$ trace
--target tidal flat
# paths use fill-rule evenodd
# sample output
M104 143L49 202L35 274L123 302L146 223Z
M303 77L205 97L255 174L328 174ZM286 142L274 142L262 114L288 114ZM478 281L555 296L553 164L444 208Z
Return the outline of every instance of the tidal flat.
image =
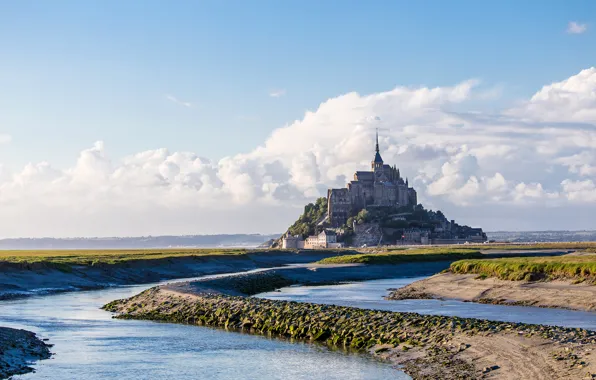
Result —
M571 254L555 257L539 257L463 260L452 263L447 271L413 283L405 287L392 291L388 298L393 300L414 299L453 299L473 302L510 305L519 305L589 311L596 311L596 255L589 253Z
M588 330L529 324L389 311L359 309L352 307L263 299L240 295L244 290L259 291L267 287L262 285L254 289L246 284L272 282L271 288L280 285L280 275L255 273L253 279L233 280L225 285L225 278L217 281L206 280L181 286L175 284L151 288L133 297L108 303L104 308L115 313L117 318L149 320L215 327L235 331L294 339L364 352L398 365L414 379L437 378L447 379L492 377L507 379L540 379L582 378L596 373L596 366L588 361L589 355L596 347L596 332Z
M249 296L287 286L340 284L351 281L365 281L403 276L431 276L449 267L461 255L479 255L475 247L442 247L427 249L388 249L384 251L370 249L358 251L343 250L301 251L267 250L239 250L231 252L216 251L211 254L204 250L175 250L164 252L142 250L127 252L65 252L61 251L20 253L0 262L0 296L6 298L40 295L58 292L110 287L115 290L123 285L149 283L169 279L245 271L256 272L166 285L158 288L173 297L151 313L168 314L166 321L196 324L261 335L294 339L328 347L358 351L397 365L416 379L440 374L441 378L503 377L507 373L515 374L516 378L550 378L544 374L545 356L545 348L557 362L565 364L555 373L561 378L590 375L595 372L588 360L593 341L579 339L585 330L589 332L583 337L593 337L588 330L576 329L579 335L568 335L571 331L545 326L537 328L519 326L537 326L510 322L492 322L483 319L423 316L413 313L374 312L388 314L379 320L402 320L384 338L368 337L362 327L379 322L366 311L353 307L329 305L333 308L343 308L351 315L363 314L361 326L345 326L349 334L332 341L323 332L316 338L310 328L305 332L266 331L253 328L255 324L237 325L203 324L191 318L191 322L170 317L168 309L183 296L215 297L230 303L229 297L234 297L234 304L250 303L240 311L251 311L253 298ZM385 255L400 256L397 260L382 260L376 263L334 264L307 264L328 258L339 259L350 255ZM483 250L481 258L503 255L562 255L568 252L553 249L540 251ZM537 364L526 368L507 356L507 352L524 356L529 346ZM288 302L300 316L301 310L316 304ZM449 324L429 322L426 318L448 318ZM123 320L137 319L136 310L127 310L122 315L131 314ZM493 347L503 348L496 357L488 354ZM513 328L483 328L494 323ZM24 327L37 332L37 327L26 322ZM131 255L129 260L119 260L120 255ZM329 324L337 325L338 320L328 319ZM145 305L137 306L139 312L147 309ZM324 315L316 313L315 319L323 319ZM471 324L460 320L480 321ZM429 337L421 335L428 330ZM398 335L388 339L391 333ZM353 335L362 332L366 335Z
M51 345L47 344L33 333L27 330L0 327L0 378L2 379L31 372L34 370L30 365L37 360L47 359L51 356L50 349Z

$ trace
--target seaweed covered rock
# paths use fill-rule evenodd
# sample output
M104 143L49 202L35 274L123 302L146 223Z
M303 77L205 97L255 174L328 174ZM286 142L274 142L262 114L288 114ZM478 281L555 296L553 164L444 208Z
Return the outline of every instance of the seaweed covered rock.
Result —
M534 342L544 350L572 348L589 351L593 350L596 343L596 332L587 330L476 319L362 309L348 307L234 296L218 293L185 293L163 287L155 287L128 299L115 301L105 305L104 309L117 313L116 318L150 320L208 326L320 343L325 345L367 352L382 359L390 360L415 379L470 379L483 377L482 368L477 368L475 359L466 354L471 341L486 343L485 339L506 339L505 350L509 351L512 342L522 351L528 349L527 343ZM566 378L580 378L586 370L568 361L540 364L552 369L552 365L558 365L557 373L572 373ZM489 344L487 357L494 358L494 347ZM542 378L535 375L532 368L524 378ZM518 368L520 363L514 362L509 368ZM504 364L491 362L491 366Z
M372 310L349 307L264 299L217 294L183 295L158 288L153 288L126 300L120 300L107 304L104 309L119 313L116 318L154 320L202 325L242 330L264 334L273 334L300 339L324 342L332 345L356 348L367 348L379 344L422 346L430 342L443 339L454 332L476 333L521 332L527 336L536 336L561 342L596 343L596 331L510 322L501 322L469 318L451 317L435 315L422 315L415 313Z

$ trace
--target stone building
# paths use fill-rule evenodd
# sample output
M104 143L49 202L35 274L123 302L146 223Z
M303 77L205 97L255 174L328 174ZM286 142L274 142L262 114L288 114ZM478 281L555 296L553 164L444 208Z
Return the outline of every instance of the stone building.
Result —
M323 230L322 232L317 235L308 236L305 242L304 248L308 249L325 248L337 248L338 246L336 233L332 231Z
M371 171L357 171L354 175L354 179L348 183L346 188L336 189L329 189L327 197L328 203L328 220L332 227L338 227L344 225L349 217L356 214L361 210L369 207L382 206L405 206L417 204L417 193L413 188L409 187L408 180L402 178L398 167L384 164L380 153L377 132L376 141L375 155L371 165Z
M333 231L324 230L316 235L308 236L305 241L300 235L294 236L287 234L282 238L282 248L287 249L309 249L332 248L339 248L343 247L343 244L337 242L337 234Z
M300 249L304 248L305 243L301 236L297 235L293 236L288 233L282 239L282 248L285 249Z

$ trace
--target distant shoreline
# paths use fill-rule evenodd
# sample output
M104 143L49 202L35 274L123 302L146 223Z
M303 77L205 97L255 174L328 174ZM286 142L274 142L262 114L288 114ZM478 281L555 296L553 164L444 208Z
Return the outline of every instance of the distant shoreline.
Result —
M84 237L62 238L45 237L41 238L0 238L0 250L29 249L41 250L46 249L154 249L177 248L255 248L269 240L278 238L282 234L216 234L212 235L187 235L175 236L171 235L155 236L121 237Z
M120 237L116 236L102 237L65 237L59 238L49 237L27 238L29 237L0 238L0 250L29 249L41 250L62 249L155 249L178 248L255 248L272 239L278 239L283 233L275 234L228 234L186 235L128 236ZM508 241L512 243L530 243L579 242L596 241L596 230L545 230L543 231L494 231L486 232L489 239L503 242Z

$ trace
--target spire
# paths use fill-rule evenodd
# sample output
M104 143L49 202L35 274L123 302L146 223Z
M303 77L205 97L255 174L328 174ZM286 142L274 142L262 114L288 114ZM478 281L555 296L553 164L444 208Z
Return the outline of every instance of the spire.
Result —
M406 176L406 187L408 187L408 179Z
M376 153L379 153L379 149L378 134L378 127L376 130L376 150L375 148Z
M376 136L376 144L375 151L376 151L374 160L373 161L373 170L377 165L380 167L382 167L383 163L383 161L380 155L379 149L378 136L378 129L377 127Z

